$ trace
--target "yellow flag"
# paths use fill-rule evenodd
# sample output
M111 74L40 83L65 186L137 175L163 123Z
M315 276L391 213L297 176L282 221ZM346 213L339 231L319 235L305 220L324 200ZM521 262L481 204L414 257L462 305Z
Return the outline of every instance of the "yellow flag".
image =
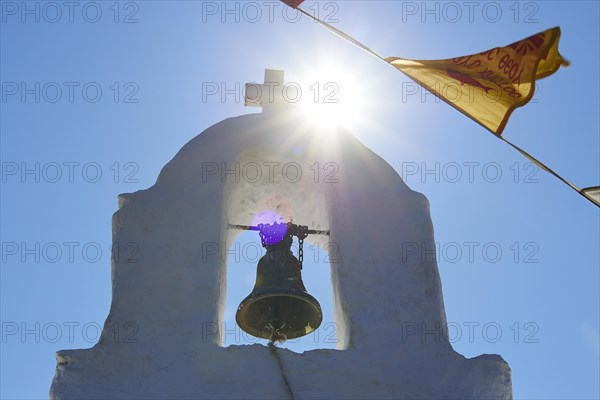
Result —
M513 110L524 105L532 98L535 87L535 80L545 77L553 73L562 65L566 66L570 63L563 59L558 50L558 44L560 36L560 28L556 27L503 47L499 47L477 54L443 60L413 60L391 57L384 59L424 87L495 134L500 136Z

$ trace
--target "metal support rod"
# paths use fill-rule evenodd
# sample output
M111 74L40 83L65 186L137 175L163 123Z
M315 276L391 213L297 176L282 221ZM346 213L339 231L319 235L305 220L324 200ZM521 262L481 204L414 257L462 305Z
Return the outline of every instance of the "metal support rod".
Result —
M228 223L228 229L248 230L253 231L260 231L260 227L258 226L243 225L235 224ZM329 230L309 230L311 229L304 231L308 234L325 235L329 236L330 232ZM299 225L294 225L297 226Z

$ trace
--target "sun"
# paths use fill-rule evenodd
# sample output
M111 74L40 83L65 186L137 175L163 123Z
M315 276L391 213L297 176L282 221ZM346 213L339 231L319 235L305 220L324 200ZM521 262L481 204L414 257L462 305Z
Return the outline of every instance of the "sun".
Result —
M349 129L353 127L358 123L364 107L362 100L361 86L356 83L360 80L347 71L331 66L325 66L313 71L302 79L302 95L299 103L304 114L313 124L323 128L332 128L339 125Z

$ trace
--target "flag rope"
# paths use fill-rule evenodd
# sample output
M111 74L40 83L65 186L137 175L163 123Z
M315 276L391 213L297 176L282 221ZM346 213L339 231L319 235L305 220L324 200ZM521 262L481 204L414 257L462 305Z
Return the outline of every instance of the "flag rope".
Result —
M343 39L358 47L396 69L391 63L374 51L354 38L329 24L321 20L317 17L296 6L294 8L329 30ZM524 150L509 141L500 135L494 135L509 145L542 169L554 176L581 195L583 197L600 208L600 203L589 197L579 188L561 176Z
M354 38L329 24L321 20L317 17L307 12L299 7L295 7L298 11L312 19L316 22L328 29L340 37L360 48L379 59L390 65L392 65L381 56L377 53L371 49Z
M519 152L524 156L535 164L539 167L557 178L564 183L570 187L582 196L600 208L600 203L598 203L594 200L586 195L582 190L564 178L547 166L527 152L516 145L509 141L505 138L501 136L495 135L497 137Z

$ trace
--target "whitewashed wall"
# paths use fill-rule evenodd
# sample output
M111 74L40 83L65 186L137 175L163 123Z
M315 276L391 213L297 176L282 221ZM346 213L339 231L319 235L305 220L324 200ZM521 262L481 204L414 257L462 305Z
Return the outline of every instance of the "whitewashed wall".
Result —
M435 243L427 198L409 189L396 172L383 160L345 131L324 132L307 125L301 116L289 110L233 117L213 126L192 140L164 167L154 187L119 197L119 209L113 216L113 242L138 244L137 264L121 258L112 264L113 299L102 337L92 349L60 351L49 397L59 399L105 398L290 398L289 390L295 398L439 398L508 399L512 397L510 368L500 356L486 354L469 360L454 351L442 332L446 322L440 280L434 255L413 254L415 246ZM222 253L235 239L236 232L226 229L227 223L250 224L255 214L266 207L277 209L285 217L315 229L328 229L339 253L331 267L339 350L312 350L301 354L278 349L290 388L285 387L281 369L269 349L260 345L221 347L220 327L226 295L226 260ZM109 326L131 322L138 328L134 344L114 335ZM257 181L252 162L262 166L262 177ZM240 170L221 177L224 168L234 171L237 165ZM321 175L315 178L314 165L318 161ZM297 178L298 165L303 175ZM288 166L285 176L281 167Z

